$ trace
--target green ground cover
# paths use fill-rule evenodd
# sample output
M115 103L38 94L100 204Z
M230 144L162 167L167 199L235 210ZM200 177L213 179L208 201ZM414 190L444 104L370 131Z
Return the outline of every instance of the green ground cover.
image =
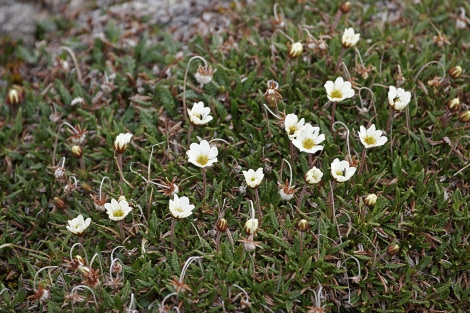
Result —
M206 34L193 33L186 42L175 41L169 30L138 17L107 15L101 36L91 36L72 19L56 18L38 25L38 44L29 48L16 38L3 38L0 47L0 76L8 85L0 91L0 311L9 312L265 312L469 312L470 237L468 143L470 87L468 83L470 24L460 13L470 11L468 2L405 1L400 5L353 2L349 12L341 13L339 1L286 1L274 7L273 1L260 1L243 7L237 0L230 6L211 9L232 22L227 29L212 29ZM351 83L353 96L331 104L324 84L339 77ZM284 128L289 113L318 128L320 136L293 134L291 139ZM123 196L132 210L120 222L110 218L103 207ZM369 128L373 123L386 143L366 149L359 137L360 126ZM218 149L217 161L210 165L210 155L187 155L190 145L205 140ZM214 118L204 125L193 125L188 119L204 116L185 112L201 100ZM92 221L79 237L65 227L79 215ZM392 108L403 95L390 95L391 86L409 92L410 100L401 111ZM195 207L188 217L185 204L170 214L175 192ZM254 189L242 171L262 169L264 176ZM308 185L304 175L314 166L324 173L320 181ZM207 83L201 84L194 75L205 62L217 71L206 73ZM347 169L331 170L336 157L356 169L349 179ZM356 43L343 39L344 30L350 27L361 36ZM129 144L114 142L120 133L133 134ZM297 148L319 147L313 154ZM347 86L329 97L347 94ZM378 139L369 135L366 144Z

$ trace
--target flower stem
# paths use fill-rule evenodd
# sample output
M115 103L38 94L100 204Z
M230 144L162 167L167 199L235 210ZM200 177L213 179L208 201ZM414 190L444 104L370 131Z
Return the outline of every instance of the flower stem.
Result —
M346 49L343 46L340 53L340 54L338 58L337 65L336 63L335 71L338 71L340 64L344 55Z
M191 136L193 128L193 126L191 123L188 130L187 139L187 144L188 148L189 148L191 141Z
M297 203L297 209L300 213L301 209L302 201L304 196L305 196L307 188L307 184L304 184L304 185L299 196Z
M122 170L122 154L118 154L117 158L116 156L115 158L118 168L120 175L120 180L121 184L123 182L127 184L127 185L133 189L134 187L124 178Z
M219 251L220 240L221 236L221 232L219 231L218 230L216 237L216 253L220 252Z
M183 89L183 113L185 121L188 121L187 109L186 104L186 88L187 76L190 64L194 59L199 59L203 62L205 66L207 66L207 62L203 57L199 56L194 56L190 58L187 64L187 65L184 76Z
M336 102L333 102L332 104L331 119L331 128L333 131L333 125L335 122L335 116L336 106Z
M394 110L392 109L390 109L390 111L386 126L386 132L388 133L390 131L392 124L394 116Z
M121 240L124 240L124 234L123 225L123 221L121 221L123 220L119 221L119 225Z
M330 213L334 223L336 226L340 243L342 243L341 234L338 222L336 216L334 201L334 194L333 192L336 182L330 182L330 195L331 207L331 211Z
M171 249L175 248L174 247L174 240L175 224L175 220L177 219L173 218L172 217L171 227L171 231L170 229L171 234L171 238L170 236L171 242Z
M206 178L206 169L204 168L202 168L203 182L203 200L206 196L206 187L207 183Z
M259 188L255 188L254 191L255 195L255 199L257 203L257 206L258 214L261 222L263 216L262 213L261 209L260 200L258 189Z
M302 257L303 249L303 242L304 232L300 231L299 238L299 257Z
M365 161L367 152L367 148L364 148L362 154L361 158L359 171L358 173L359 175L362 174L365 164Z
M290 154L291 162L294 162L295 154L294 146L293 145L292 140L289 140L289 146Z

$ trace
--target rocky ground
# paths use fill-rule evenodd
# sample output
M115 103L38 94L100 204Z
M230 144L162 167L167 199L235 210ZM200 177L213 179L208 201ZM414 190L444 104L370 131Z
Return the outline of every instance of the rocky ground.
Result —
M43 0L39 1L31 0L0 0L0 37L9 37L13 40L21 40L29 46L33 46L35 42L35 35L37 28L37 23L61 17L81 22L85 21L90 24L97 24L108 14L125 17L130 16L141 18L145 17L148 25L160 25L170 30L177 40L185 40L195 31L204 34L208 32L216 32L227 27L230 19L223 15L224 9L232 5L240 5L235 1L226 1L206 0L202 1L192 0L140 0L136 1L98 0L93 1L77 0Z

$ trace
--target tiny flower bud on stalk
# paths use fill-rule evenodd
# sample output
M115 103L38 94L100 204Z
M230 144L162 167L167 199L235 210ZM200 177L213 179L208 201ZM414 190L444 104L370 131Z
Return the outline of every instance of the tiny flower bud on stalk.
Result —
M457 97L453 99L448 101L447 104L448 109L452 111L458 111L460 108L460 99Z
M469 121L470 121L470 110L466 110L468 111L461 112L459 115L459 117L460 121L465 123Z
M453 66L455 67L450 68L448 72L448 73L451 77L455 79L460 78L460 77L462 73L462 67L458 66Z
M299 220L296 226L299 231L299 255L301 258L303 251L303 240L304 234L307 230L308 232L309 226L308 221L304 219L300 219L302 220Z

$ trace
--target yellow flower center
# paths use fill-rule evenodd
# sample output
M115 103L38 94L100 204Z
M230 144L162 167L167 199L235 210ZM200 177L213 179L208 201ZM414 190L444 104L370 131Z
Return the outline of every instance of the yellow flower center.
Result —
M297 130L297 126L296 125L292 125L294 126L289 127L289 130L288 134L290 135L294 135Z
M305 139L302 143L303 147L306 149L310 149L314 147L315 145L315 141L310 138Z
M176 207L175 210L176 211L180 213L184 212L184 210L180 207Z
M123 213L122 209L117 209L119 210L115 210L113 213L114 216L116 217L120 217L124 216L124 211Z
M364 141L367 145L371 145L376 144L376 142L375 138L370 136L366 136L364 139Z
M250 178L251 182L257 181L256 180L256 178L254 177L252 177Z
M192 113L192 116L198 119L201 119L201 114L196 113Z
M344 172L339 170L337 170L336 173L337 176L344 176Z
M199 155L197 158L196 162L203 166L207 164L209 159L207 155Z
M341 99L343 96L341 90L336 89L332 91L330 95L331 98L336 98Z

